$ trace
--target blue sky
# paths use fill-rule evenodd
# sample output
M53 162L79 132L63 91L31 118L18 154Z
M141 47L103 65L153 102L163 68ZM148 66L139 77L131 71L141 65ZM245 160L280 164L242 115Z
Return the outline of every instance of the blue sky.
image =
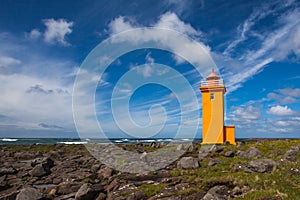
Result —
M199 90L200 82L209 72L211 64L216 65L216 69L224 79L227 89L225 107L226 124L236 124L236 137L300 137L300 75L299 71L300 59L300 2L291 0L287 1L186 1L174 0L152 1L71 1L1 1L0 14L0 137L78 137L73 117L72 103L73 89L76 76L83 61L98 44L113 36L133 29L146 27L146 34L150 27L157 27L178 32L198 43L212 61L199 73L193 64L175 54L181 50L196 63L201 59L194 53L198 50L192 45L184 48L182 40L169 40L169 31L159 35L163 44L171 42L169 51L158 49L138 49L114 59L103 57L101 62L110 63L100 80L97 73L87 75L89 81L98 83L94 99L96 116L101 126L101 131L93 125L94 116L88 112L90 104L79 109L83 120L76 125L90 137L145 137L149 136L164 137L173 137L179 126L183 126L183 137L193 137L193 130L197 129L197 137L201 136L201 94ZM152 81L135 90L132 83L141 80ZM126 42L140 41L143 37L137 32ZM170 81L171 88L157 84L162 79ZM117 114L113 115L111 105L112 98L116 103ZM196 95L198 104L192 101L191 90ZM124 103L121 99L128 99L128 108ZM119 82L126 79L126 73L131 74L127 81ZM129 118L123 107L130 111ZM168 76L173 74L179 74L182 76Z

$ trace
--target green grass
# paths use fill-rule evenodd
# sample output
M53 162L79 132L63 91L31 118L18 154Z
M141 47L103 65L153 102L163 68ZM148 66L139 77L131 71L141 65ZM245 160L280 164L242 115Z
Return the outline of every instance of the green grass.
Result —
M197 169L188 169L184 170L174 169L170 172L170 175L176 177L181 176L181 178L190 184L191 188L187 191L182 191L177 194L189 194L195 192L195 188L207 190L216 185L226 185L231 189L236 186L242 187L245 186L249 186L250 190L243 198L237 198L248 200L269 198L272 199L288 199L292 200L300 198L300 176L288 172L292 168L300 169L300 162L294 162L280 163L280 159L284 157L285 152L290 149L291 146L295 146L300 144L300 140L277 140L262 142L260 145L255 142L250 142L239 149L234 146L226 145L224 151L218 155L218 153L209 154L208 157L222 161L223 162L212 167L208 167L209 158L201 162L201 167ZM225 152L231 150L236 152L238 150L245 150L251 146L256 147L264 154L263 158L270 158L274 160L279 164L273 172L265 173L248 173L243 171L235 172L232 171L234 165L238 164L247 165L251 159L245 159L238 156L231 158L227 158L223 156Z
M139 190L143 190L144 191L146 196L149 197L150 197L161 192L167 185L167 184L162 183L160 184L145 184L138 187Z

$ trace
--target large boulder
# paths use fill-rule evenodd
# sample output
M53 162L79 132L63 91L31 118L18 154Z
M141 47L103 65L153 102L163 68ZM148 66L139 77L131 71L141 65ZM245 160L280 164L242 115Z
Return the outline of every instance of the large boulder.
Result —
M42 157L44 158L37 158L32 161L31 162L31 166L34 167L39 164L42 164L46 167L50 169L51 168L54 166L54 162L51 158L47 157Z
M215 186L211 188L203 198L203 200L225 200L229 199L229 190L227 186L222 185L220 186Z
M251 161L247 166L247 167L250 171L264 173L264 172L268 172L272 171L275 167L276 166L276 162L271 159L259 159L257 160Z
M42 164L39 164L35 166L29 173L32 177L41 177L47 175L51 173L50 168L47 167Z
M47 157L43 158L39 158L35 159L31 162L31 166L34 168L30 171L30 175L34 177L41 177L47 175L51 173L50 169L54 166L54 162L51 158Z
M45 199L42 193L40 193L37 189L31 188L25 188L23 189L22 189L18 195L17 194L16 200L40 200Z
M263 155L257 148L253 147L249 147L246 151L240 153L240 157L243 158L252 159L250 158L261 157Z
M177 163L177 168L182 169L194 168L198 168L200 166L199 161L198 159L191 157L184 157L180 159Z

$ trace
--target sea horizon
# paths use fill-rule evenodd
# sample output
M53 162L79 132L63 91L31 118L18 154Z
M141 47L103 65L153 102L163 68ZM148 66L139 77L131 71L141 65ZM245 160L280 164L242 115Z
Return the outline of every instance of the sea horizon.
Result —
M135 144L139 142L146 144L149 144L153 142L160 143L167 143L171 142L176 143L202 142L202 138L154 138L156 137L150 138L81 138L29 138L25 138L11 137L13 138L6 137L2 137L4 138L0 138L0 146L5 145L40 145L44 144L46 145L63 144L67 145L76 144L86 144L90 143L109 144ZM250 138L236 138L236 141L251 140L268 140L291 139L300 139L298 138L270 138L272 137L266 138L268 137L260 138L254 138L248 137Z

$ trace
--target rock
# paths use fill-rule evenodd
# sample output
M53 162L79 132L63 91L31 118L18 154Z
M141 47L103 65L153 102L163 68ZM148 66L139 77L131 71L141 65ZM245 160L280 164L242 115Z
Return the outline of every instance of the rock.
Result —
M116 190L120 185L120 184L116 178L115 180L113 180L108 186L107 184L106 191L108 192Z
M1 194L0 199L3 200L16 200L16 198L19 192L20 191L17 190L13 191L7 194Z
M16 174L18 171L14 168L11 166L2 166L0 169L0 175L12 174Z
M68 194L73 193L78 191L82 184L83 183L79 183L75 182L74 183L70 182L62 182L64 183L60 183L58 186L57 190L57 194Z
M249 159L257 157L261 157L263 155L257 148L253 147L249 147L246 151L242 152L241 152L239 156L242 158L246 158Z
M187 150L190 151L196 151L197 149L197 145L193 143L190 145L189 146Z
M226 152L225 152L224 156L227 157L234 157L234 152L232 151L228 151Z
M98 172L98 177L105 178L105 179L110 178L113 174L113 169L107 167L100 169Z
M101 192L96 199L97 200L105 200L107 196L105 193Z
M211 188L203 198L203 200L225 200L229 199L229 190L227 186L222 185L220 186L215 186Z
M247 166L247 168L254 172L259 172L261 173L268 172L272 171L275 167L276 166L276 162L271 159L259 159L257 160L251 161Z
M223 151L224 150L224 146L213 145L210 149L210 153L219 153Z
M208 166L212 166L222 163L222 161L218 160L210 160L208 164Z
M240 148L245 145L245 141L238 141L237 144L237 148Z
M14 155L15 158L19 160L24 159L25 160L34 158L36 156L32 153L26 152L16 152Z
M34 167L39 164L45 165L43 166L46 167L50 169L51 168L54 166L54 162L51 158L47 157L43 157L45 158L39 158L35 159L31 162L31 166Z
M142 142L138 141L135 145L137 147L141 147L145 145L142 143Z
M200 166L199 163L198 159L191 157L184 157L180 159L177 163L177 168L181 169L184 168L182 169L194 168L198 168Z
M86 200L95 199L95 198L98 194L99 193L90 186L93 186L89 183L85 183L87 184L83 184L77 192L75 196L75 200Z
M31 164L31 166L34 168L30 171L30 175L34 177L41 177L47 175L51 173L50 169L54 166L54 162L51 158L47 157L43 158L38 158L32 161Z
M232 192L231 192L234 197L237 197L241 195L242 194L242 190L241 189L239 186L237 186L233 188Z
M158 148L159 146L156 142L152 142L148 145L152 148Z
M184 190L188 188L189 188L189 184L187 183L180 183L176 185L175 186L175 190L180 190L178 191Z
M41 177L47 175L51 173L50 169L42 164L39 164L35 166L29 173L32 177Z
M284 158L285 159L289 161L295 162L296 160L297 155L300 153L300 147L298 146L293 146L289 149L291 150L289 150L285 153Z
M182 151L186 149L185 148L183 144L180 144L178 145L176 150L178 151Z
M31 188L25 188L23 189L22 189L18 195L17 194L16 200L40 200L45 199L42 193L40 193L37 189Z
M140 160L147 162L148 157L147 152L143 152L141 156L140 155Z
M4 190L8 188L9 188L9 186L6 179L8 177L5 175L3 176L1 176L0 179L0 191Z
M199 156L198 156L201 161L207 154L212 153L219 153L223 151L224 149L224 147L223 146L215 145L205 145L201 147L199 151Z
M134 195L135 199L144 199L145 197L145 192L143 190L139 190L139 191L134 192Z
M75 192L68 194L59 196L58 198L55 198L55 200L74 200L76 193L77 192Z

